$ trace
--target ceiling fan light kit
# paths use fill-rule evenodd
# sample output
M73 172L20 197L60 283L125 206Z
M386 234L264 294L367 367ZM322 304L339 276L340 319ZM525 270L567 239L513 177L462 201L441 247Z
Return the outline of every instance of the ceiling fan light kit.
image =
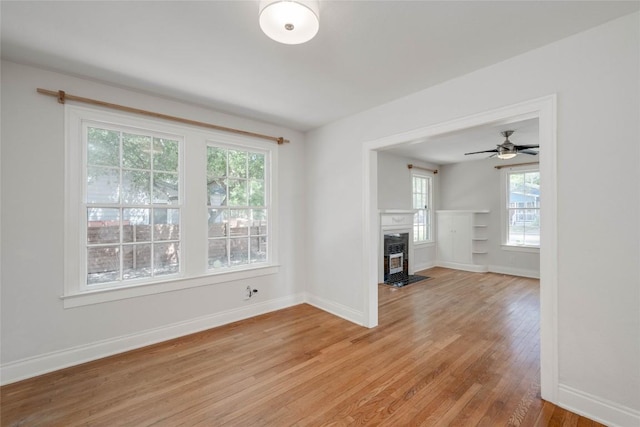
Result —
M259 23L262 30L268 37L280 43L287 44L299 44L304 43L312 39L317 33L319 29L319 5L317 0L261 0L260 4Z
M517 153L513 152L510 152L505 150L501 152L496 156L500 159L506 160L515 157Z

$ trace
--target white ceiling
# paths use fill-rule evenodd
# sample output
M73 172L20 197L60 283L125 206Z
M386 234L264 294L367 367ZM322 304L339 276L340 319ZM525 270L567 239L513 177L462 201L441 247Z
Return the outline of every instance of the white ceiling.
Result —
M305 131L398 98L554 41L639 9L640 1L340 1L321 0L320 5L320 31L314 39L303 45L284 45L276 43L262 33L258 25L258 0L236 1L5 1L1 2L1 50L3 58L145 91Z

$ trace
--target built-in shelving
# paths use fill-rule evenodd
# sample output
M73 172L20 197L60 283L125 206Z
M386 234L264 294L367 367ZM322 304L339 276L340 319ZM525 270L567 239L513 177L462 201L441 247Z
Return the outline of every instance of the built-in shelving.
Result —
M445 267L478 272L488 272L488 259L482 256L488 253L488 243L489 239L488 228L489 221L488 210L438 210L437 215L437 244L438 264Z
M484 255L488 254L488 223L487 225L489 211L473 211L472 222L473 231L472 242L472 255ZM485 258L478 258L475 262Z

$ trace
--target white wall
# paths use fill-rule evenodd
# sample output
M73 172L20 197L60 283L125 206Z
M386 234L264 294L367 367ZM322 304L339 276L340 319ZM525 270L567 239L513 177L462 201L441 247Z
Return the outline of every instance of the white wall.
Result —
M488 254L482 255L475 261L484 263L489 266L489 271L520 275L528 277L539 277L540 269L540 258L539 253L524 252L502 249L502 209L501 194L502 188L501 171L493 167L499 164L514 164L530 160L525 157L507 162L494 159L485 159L441 166L440 178L441 202L441 209L448 210L487 210L491 212L485 215L488 220L488 240L487 244Z
M409 164L435 170L439 169L437 165L397 155L382 151L378 153L378 209L413 209L412 192L412 171L406 166ZM414 272L435 266L436 250L434 242L423 244L414 244L413 259ZM439 209L439 174L432 174L433 194L433 209ZM435 239L435 227L433 231Z
M630 425L640 422L640 257L640 129L639 14L635 13L582 33L318 129L308 134L306 147L308 184L308 216L310 225L321 223L327 226L311 228L307 239L308 268L307 291L332 310L337 308L357 322L364 323L366 278L362 255L363 249L363 144L370 141L556 93L558 101L557 155L558 213L558 355L559 403L612 425L624 419ZM353 260L327 270L327 261L337 258ZM615 145L616 152L625 154L608 161L605 157Z
M304 295L305 248L300 237L305 234L304 136L296 131L224 114L198 107L17 64L2 62L2 169L1 214L2 224L1 354L3 383L71 364L202 329L301 302ZM64 110L53 98L37 94L37 87L55 90L62 89L69 93L178 116L287 138L292 142L279 147L279 261L281 266L278 274L240 281L223 283L75 308L64 309L60 297L63 292ZM244 301L244 290L248 284L260 291L251 301Z

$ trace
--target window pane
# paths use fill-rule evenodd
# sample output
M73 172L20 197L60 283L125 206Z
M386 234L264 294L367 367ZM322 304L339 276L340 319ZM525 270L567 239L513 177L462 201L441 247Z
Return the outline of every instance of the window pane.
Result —
M180 211L177 209L153 209L154 227L154 233L153 237L154 241L165 240L179 240L180 236L179 231L179 217Z
M247 152L241 151L232 150L228 150L229 174L230 177L243 178L247 178Z
M252 212L252 217L250 233L252 236L261 235L267 235L267 224L266 211L262 209L253 209Z
M530 245L539 246L540 242L540 218L539 213L541 212L537 209L533 210L525 210L524 235L524 241L525 245Z
M120 241L120 209L96 208L87 208L87 243L92 244L119 243Z
M208 202L210 206L226 206L227 202L227 189L226 180L222 179L217 179L213 178L208 180L207 186L208 196Z
M88 165L97 165L118 167L120 164L120 132L90 127L88 128L87 159Z
M251 180L249 183L250 187L249 200L249 206L265 206L264 182L262 181Z
M119 169L96 167L89 167L87 171L87 203L119 203Z
M525 202L526 198L525 196L524 175L523 173L514 173L509 175L509 206L520 206L520 204Z
M250 242L251 246L250 255L250 263L266 262L267 256L267 237L252 237Z
M219 240L209 240L208 259L209 268L219 268L228 267L228 260L226 240Z
M178 175L170 173L154 173L153 193L154 197L153 203L168 204L179 204L179 196Z
M248 160L249 178L253 179L264 180L264 176L265 158L264 154L254 153L249 153Z
M132 242L149 242L151 238L150 213L150 209L138 208L127 209L123 209L123 242L127 243Z
M127 204L144 205L150 203L150 172L146 171L123 170L122 174L123 176L123 186L122 203Z
M208 230L208 237L226 237L228 234L228 222L226 218L228 213L227 210L217 209L209 209Z
M118 246L108 246L104 247L89 247L87 250L87 285L116 281L120 279L120 250Z
M250 221L249 217L250 213L250 210L230 210L229 213L229 232L231 236L247 236L249 228Z
M151 137L142 135L125 134L123 136L123 167L127 168L142 169L150 169L151 167L150 161L151 145Z
M230 261L231 265L239 265L248 263L248 258L249 238L231 238L230 241Z
M154 170L159 171L177 172L178 168L179 151L178 149L179 145L178 141L161 138L154 138L153 143L153 160Z
M141 245L127 245L123 247L123 279L127 280L146 277L151 277L151 244L143 244Z
M164 275L179 273L179 243L175 242L165 243L154 244L154 276Z
M228 179L229 187L229 206L247 206L247 180Z
M216 177L227 177L227 150L215 147L207 147L207 177L210 179Z
M524 229L525 225L524 218L525 217L524 210L516 209L510 210L509 231L509 243L520 245L524 244Z

